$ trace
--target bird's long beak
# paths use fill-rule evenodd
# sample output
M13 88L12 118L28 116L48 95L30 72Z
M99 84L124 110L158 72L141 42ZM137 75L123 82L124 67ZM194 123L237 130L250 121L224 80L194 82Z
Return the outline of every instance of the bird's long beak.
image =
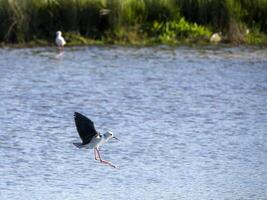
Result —
M113 136L113 138L119 141L120 141L117 137Z

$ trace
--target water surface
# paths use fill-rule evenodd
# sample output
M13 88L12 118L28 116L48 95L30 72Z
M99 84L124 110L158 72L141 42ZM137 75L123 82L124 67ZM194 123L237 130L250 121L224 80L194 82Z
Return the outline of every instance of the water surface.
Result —
M130 200L145 199L188 200L211 199L221 200L228 199L267 199L267 50L253 47L225 48L210 47L194 48L185 47L173 48L162 46L157 47L135 48L110 46L102 47L67 47L61 56L52 48L14 49L0 49L0 177L0 199L69 200L99 199ZM76 110L90 117L99 131L112 130L121 141L107 143L102 149L102 156L120 167L118 171L94 161L92 150L80 150L71 144L79 140L73 120L73 114Z

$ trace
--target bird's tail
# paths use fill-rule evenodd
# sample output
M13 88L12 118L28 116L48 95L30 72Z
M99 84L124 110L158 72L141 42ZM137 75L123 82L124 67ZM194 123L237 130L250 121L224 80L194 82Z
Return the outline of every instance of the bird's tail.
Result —
M82 148L83 147L82 143L73 143L73 145L74 145L78 148Z

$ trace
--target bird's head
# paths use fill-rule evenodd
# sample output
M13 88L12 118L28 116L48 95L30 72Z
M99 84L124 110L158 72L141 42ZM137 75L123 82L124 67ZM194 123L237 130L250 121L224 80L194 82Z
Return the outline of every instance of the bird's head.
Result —
M113 138L117 140L120 140L118 138L114 136L113 132L109 131L108 131L104 134L107 139L112 139Z
M62 34L62 32L61 31L57 31L56 34L56 36L61 36Z

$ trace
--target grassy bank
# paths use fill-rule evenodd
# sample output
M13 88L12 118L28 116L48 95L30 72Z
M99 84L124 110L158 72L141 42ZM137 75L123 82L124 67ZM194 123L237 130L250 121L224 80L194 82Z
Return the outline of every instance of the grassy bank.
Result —
M257 44L267 44L266 33L267 35L267 0L155 0L0 0L0 42L3 44L23 44L42 45L53 44L56 30L62 30L68 43L72 45L103 43L136 44L140 44L163 43L168 44L191 43L208 43L211 35L216 32L221 33L224 42L238 44L242 43Z

